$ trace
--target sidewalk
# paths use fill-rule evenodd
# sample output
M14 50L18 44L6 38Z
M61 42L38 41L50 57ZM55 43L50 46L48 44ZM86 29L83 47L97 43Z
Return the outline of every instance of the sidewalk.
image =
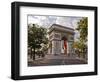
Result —
M45 58L48 59L75 59L77 57L75 56L62 55L46 55Z
M40 57L40 59L37 55L35 61L29 58L28 56L28 62L33 62L34 61L34 62L37 61L43 61L53 59L53 60L56 59L54 60L59 59L76 59L85 61L87 61L82 58L80 58L74 55L69 55L71 56L65 55L45 55L45 57Z

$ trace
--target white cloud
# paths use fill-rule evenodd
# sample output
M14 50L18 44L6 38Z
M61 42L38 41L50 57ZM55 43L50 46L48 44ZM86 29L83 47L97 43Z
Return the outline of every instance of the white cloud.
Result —
M39 25L43 26L48 27L55 23L58 24L68 27L72 28L76 28L77 26L77 22L80 21L78 20L82 18L80 17L65 17L61 16L63 17L59 16L39 16L29 15L28 18L28 24L31 23L39 24Z
M29 16L28 17L28 24L33 23L37 24L41 21L37 19L31 15Z
M40 16L28 15L28 24L32 23L33 25L33 23L36 24L37 24L44 27L49 28L52 24L57 23L55 24L59 24L63 26L64 26L75 29L76 27L77 29L77 22L83 17L69 17L65 16L67 17L61 16ZM76 30L75 33L75 39L79 37L79 34Z
M73 28L71 24L72 21L71 20L69 17L58 17L56 21L56 23L67 27Z
M62 25L70 28L74 28L74 30L77 26L77 22L80 21L78 20L82 18L80 17L58 17L56 21L57 24L61 24Z

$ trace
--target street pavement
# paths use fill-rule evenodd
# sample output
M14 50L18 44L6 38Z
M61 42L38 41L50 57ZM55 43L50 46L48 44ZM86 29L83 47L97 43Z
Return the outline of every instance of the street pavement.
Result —
M28 61L28 66L44 66L57 65L70 65L83 64L87 64L87 62L82 59L79 58L75 56L69 56L69 57L66 55L56 55L58 56L51 55L47 55L43 58L42 58L32 61Z

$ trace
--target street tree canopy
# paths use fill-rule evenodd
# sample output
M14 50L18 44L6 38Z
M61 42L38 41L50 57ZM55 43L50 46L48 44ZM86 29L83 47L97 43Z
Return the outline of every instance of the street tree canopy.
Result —
M75 29L79 32L80 36L77 42L76 40L74 43L74 48L75 48L79 51L83 53L84 52L87 50L87 43L88 29L88 18L87 17L83 17L77 24L78 24L78 27Z
M33 24L32 26L28 25L28 47L31 47L34 51L33 58L35 61L35 55L36 49L39 49L43 46L40 44L45 44L45 46L48 42L47 35L47 29L39 26L40 25Z
M88 18L87 17L83 17L78 23L78 27L75 29L79 31L80 35L80 40L84 41L85 43L87 41L88 29Z

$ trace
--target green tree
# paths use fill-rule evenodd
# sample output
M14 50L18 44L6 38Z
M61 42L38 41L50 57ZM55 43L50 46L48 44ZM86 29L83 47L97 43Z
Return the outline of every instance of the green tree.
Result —
M28 47L30 47L32 52L33 49L33 53L31 53L31 54L33 58L34 61L35 59L35 54L36 56L35 52L36 54L36 49L40 49L42 47L41 44L47 44L47 36L46 38L47 33L47 29L39 26L40 25L33 24L31 27L29 24L28 29Z
M78 23L78 27L75 29L79 31L80 35L80 40L84 42L88 41L87 40L88 30L88 18L87 17L83 17Z
M88 28L88 18L87 17L83 17L77 24L78 24L78 28L77 26L76 31L77 29L80 34L80 36L78 40L79 41L74 42L74 48L75 48L81 53L83 54L81 55L86 55L82 53L86 52L87 48L87 42Z

